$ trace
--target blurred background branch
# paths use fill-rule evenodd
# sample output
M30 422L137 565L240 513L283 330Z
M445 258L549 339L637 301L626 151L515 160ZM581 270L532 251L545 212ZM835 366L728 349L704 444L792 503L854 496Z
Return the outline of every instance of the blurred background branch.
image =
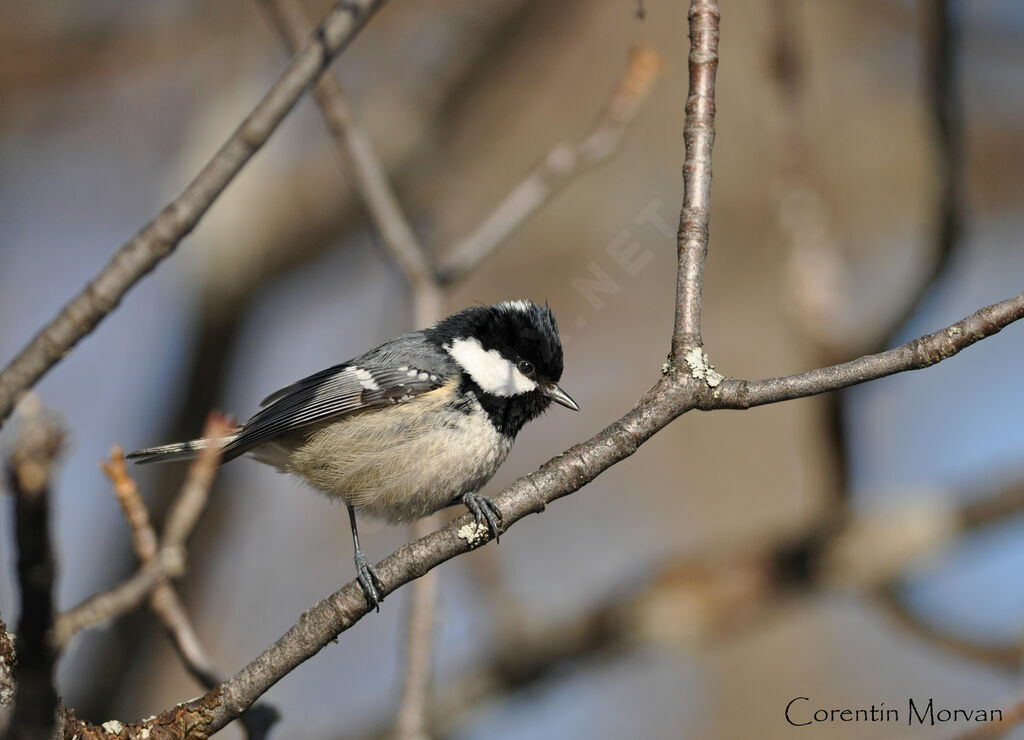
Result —
M165 576L158 583L149 595L149 607L169 636L179 657L195 680L208 691L223 682L199 637L184 605L173 583ZM132 530L134 547L140 562L145 566L158 556L158 540L137 484L128 472L123 452L118 446L111 451L110 460L103 464L104 471L112 483L117 497ZM279 716L277 710L265 704L256 704L239 717L249 740L256 740L266 737ZM196 466L200 473L190 475L194 491L202 491L202 499L198 494L195 509L205 508L204 498L210 487L217 457L213 452L200 458ZM212 415L203 430L203 438L216 438L227 433L231 427L220 417Z
M777 169L779 224L784 241L788 244L790 307L807 340L817 345L823 362L844 352L837 342L845 336L848 349L852 335L848 328L857 325L852 306L840 304L851 291L838 276L850 273L839 264L843 257L830 237L821 197L810 178L801 116L803 83L802 50L805 45L793 0L777 0L773 15L773 46L771 54L777 104L773 110L774 134L779 138ZM878 352L890 345L949 270L963 229L965 203L962 158L962 115L958 90L956 34L951 1L927 0L920 4L923 93L931 119L934 141L933 167L936 193L931 218L934 238L917 284L903 307L895 311L884 325L878 327L867 351ZM922 619L908 603L902 587L895 581L883 584L875 591L878 601L900 626L941 647L971 658L1004 666L1019 661L1020 645L990 646L970 642L937 628ZM837 469L845 472L839 476L839 491L834 498L840 505L822 521L825 532L833 526L830 519L841 521L850 517L849 444L844 433L848 426L841 397L837 394L827 401L822 427L830 432Z
M4 734L5 740L31 740L50 737L56 726L58 699L54 683L58 653L53 642L54 602L56 567L50 536L51 485L55 461L62 448L65 436L58 423L41 408L38 398L30 398L22 405L16 444L6 462L6 478L15 498L15 533L18 557L18 579L21 609L18 622L17 679L12 716ZM6 669L11 655L9 638L5 634L3 656Z
M180 240L193 230L208 209L242 168L267 140L302 95L315 81L337 53L347 46L369 17L383 4L383 0L355 0L336 5L318 28L317 34L302 49L264 97L184 191L128 242L119 249L106 267L33 338L32 342L0 372L0 426L4 422L23 392L30 388L118 305L125 293L175 249Z

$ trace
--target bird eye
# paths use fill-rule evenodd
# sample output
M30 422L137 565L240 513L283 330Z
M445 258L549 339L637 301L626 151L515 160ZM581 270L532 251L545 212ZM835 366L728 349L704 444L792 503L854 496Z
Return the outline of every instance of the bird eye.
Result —
M524 376L531 377L535 372L535 368L533 364L526 360L520 360L517 364L518 369Z

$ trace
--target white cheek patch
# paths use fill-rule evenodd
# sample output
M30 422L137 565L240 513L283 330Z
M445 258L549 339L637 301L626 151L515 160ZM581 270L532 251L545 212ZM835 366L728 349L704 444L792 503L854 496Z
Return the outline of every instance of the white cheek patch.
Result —
M485 392L499 396L509 397L535 390L538 386L535 382L521 373L512 362L506 359L496 350L484 350L479 340L472 338L460 338L455 340L446 349L455 360Z

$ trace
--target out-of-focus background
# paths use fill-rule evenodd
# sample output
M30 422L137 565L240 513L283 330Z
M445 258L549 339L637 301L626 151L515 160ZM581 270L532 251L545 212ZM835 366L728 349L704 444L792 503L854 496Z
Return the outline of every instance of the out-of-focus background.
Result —
M847 519L893 523L897 543L927 516L899 518L902 511L941 512L1019 487L1024 479L1024 327L1014 326L946 363L851 390L835 405L819 397L740 413L688 414L582 491L518 525L495 545L442 566L435 692L441 734L456 738L791 737L783 709L794 696L812 697L814 707L906 706L907 697L952 707L1001 707L1022 689L1014 651L1024 640L1024 525L1013 509L899 570L897 583L820 576L805 540L843 499ZM613 160L579 176L445 298L445 310L514 297L550 300L565 333L565 385L584 409L578 415L555 409L525 430L491 492L616 418L656 379L671 329L688 41L685 3L647 0L645 21L628 1L437 0L387 5L333 67L372 138L420 237L440 252L476 225L553 145L587 133L637 42L651 43L662 56L662 74ZM912 298L932 262L938 177L924 61L929 4L889 0L772 3L731 0L722 5L711 237L704 306L706 348L720 372L745 378L787 374L853 355ZM71 437L56 491L54 528L63 608L118 582L135 568L128 529L98 464L115 442L131 449L195 434L211 406L247 416L270 391L411 328L408 290L370 226L314 105L306 99L173 256L37 387L44 401L63 415ZM280 40L256 0L28 3L0 1L0 357L5 362L193 175L244 116L287 61ZM226 467L196 537L181 592L220 671L231 675L284 632L305 608L353 577L346 512L268 468L243 460ZM965 161L963 239L895 339L931 331L1021 290L1024 273L1024 5L996 0L969 0L954 8ZM283 714L280 738L367 737L390 726L401 684L407 592L402 592L266 695ZM76 637L58 671L63 700L90 720L142 718L199 693L146 612ZM593 644L531 673L501 649L505 636L569 646L588 623ZM908 728L901 724L816 724L813 737L936 737L960 727ZM17 612L9 500L0 545L0 614L11 625ZM750 552L780 555L769 571L798 583L757 608ZM146 500L159 513L183 475L178 468L137 469ZM407 531L369 524L363 544L375 560L404 543ZM788 12L781 36L798 69L794 82L778 64L780 7ZM495 690L451 694L491 665ZM615 259L616 245L636 242L633 270ZM329 4L309 1L309 16L320 17Z

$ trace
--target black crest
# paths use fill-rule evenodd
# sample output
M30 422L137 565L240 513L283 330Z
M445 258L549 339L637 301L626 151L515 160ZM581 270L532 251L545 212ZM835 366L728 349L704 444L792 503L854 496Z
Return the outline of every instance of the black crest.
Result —
M495 349L510 361L527 360L536 367L538 376L546 381L557 382L563 373L563 354L555 316L547 305L542 306L531 301L515 300L489 306L472 306L448 317L426 332L440 347L457 338L477 338L485 350Z

